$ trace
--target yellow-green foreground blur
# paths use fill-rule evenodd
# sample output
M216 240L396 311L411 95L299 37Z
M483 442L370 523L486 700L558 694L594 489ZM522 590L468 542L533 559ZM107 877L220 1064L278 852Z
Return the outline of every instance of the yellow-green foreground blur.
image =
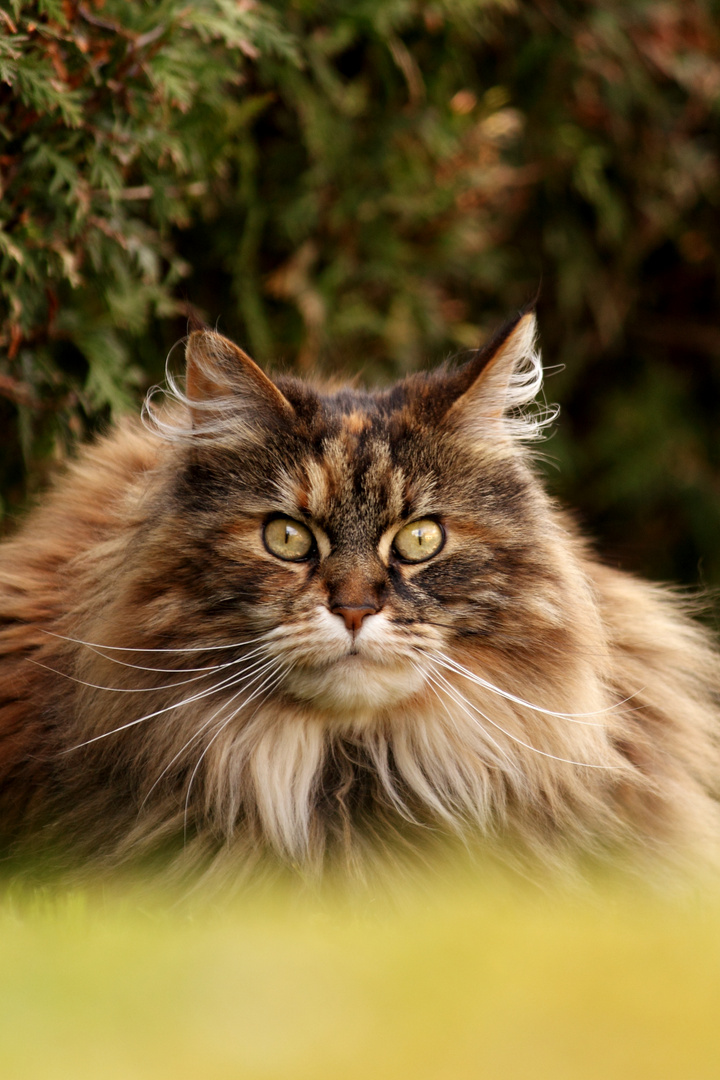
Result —
M716 1080L720 1073L720 894L661 898L610 884L575 897L459 878L421 896L409 889L392 903L369 895L359 904L326 896L300 899L285 891L220 905L178 904L164 895L125 890L5 896L0 905L0 1076L9 1080L185 1080L330 1080L462 1080L466 1078L554 1080Z

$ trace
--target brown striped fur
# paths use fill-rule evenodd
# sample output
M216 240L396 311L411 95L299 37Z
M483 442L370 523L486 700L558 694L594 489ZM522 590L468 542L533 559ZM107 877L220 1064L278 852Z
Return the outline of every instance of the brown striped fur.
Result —
M386 391L326 390L286 377L269 380L244 353L214 332L194 332L188 342L185 390L171 382L171 403L148 405L145 427L129 420L85 450L0 554L0 828L7 846L49 837L85 857L116 864L176 841L181 863L208 860L242 870L263 856L312 870L336 859L359 867L376 851L418 846L447 834L554 863L571 852L716 858L720 668L714 645L671 593L601 565L538 483L523 439L538 433L548 415L532 410L541 371L534 349L534 316L525 313L463 367L412 376ZM280 560L263 543L263 525L279 513L310 528L314 547L305 562ZM402 525L426 517L442 525L445 546L425 562L403 563L393 542Z

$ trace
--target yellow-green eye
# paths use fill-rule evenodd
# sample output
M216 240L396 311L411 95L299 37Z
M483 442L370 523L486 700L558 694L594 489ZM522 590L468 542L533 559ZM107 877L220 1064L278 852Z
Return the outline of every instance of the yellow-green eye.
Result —
M437 522L430 519L422 519L409 523L402 527L395 536L393 544L396 554L405 562L416 563L424 561L438 553L444 544L445 536L442 528Z
M312 550L314 540L312 532L303 524L287 517L278 517L270 520L265 526L263 535L265 544L269 552L281 559L291 561L300 561L306 558Z

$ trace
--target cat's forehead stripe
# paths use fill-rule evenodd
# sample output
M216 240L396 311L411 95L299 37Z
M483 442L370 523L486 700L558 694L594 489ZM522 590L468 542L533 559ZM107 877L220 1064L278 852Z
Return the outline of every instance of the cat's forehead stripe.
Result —
M345 431L352 435L358 435L369 428L372 422L368 415L358 410L354 410L343 418L343 427Z
M321 462L325 473L326 497L330 500L340 497L352 481L352 470L344 441L340 436L327 439L323 445L323 452Z
M329 481L327 469L324 463L315 459L309 459L305 465L305 490L298 484L298 503L302 509L306 509L313 517L318 518L328 501Z
M369 533L407 519L409 514L437 513L437 482L434 468L427 468L428 439L402 397L392 401L386 393L370 393L347 389L334 394L317 396L315 411L299 425L291 483L282 485L298 512L308 515L319 523L327 522L334 533L344 532L343 520L356 531L361 521L365 521Z
M322 457L308 461L304 470L306 487L304 501L310 514L321 520L336 511L338 516L352 511L352 517L382 514L393 519L401 519L406 501L408 479L402 467L394 463L391 449L386 439L369 437L364 443L361 453L354 437L346 439L342 433L324 443Z

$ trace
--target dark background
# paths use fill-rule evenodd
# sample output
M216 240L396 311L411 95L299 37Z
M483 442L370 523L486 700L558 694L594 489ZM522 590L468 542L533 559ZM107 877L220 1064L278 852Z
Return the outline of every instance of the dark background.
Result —
M263 362L301 371L343 372L380 383L477 345L536 293L544 359L552 369L545 391L563 410L543 463L552 491L572 506L609 560L655 578L717 588L720 583L720 325L718 317L720 6L698 0L668 2L547 0L512 6L498 0L237 3L226 0L168 0L151 6L123 0L16 2L0 12L0 507L5 528L54 464L119 411L135 408L148 386L162 378L165 359L193 312L234 338Z

